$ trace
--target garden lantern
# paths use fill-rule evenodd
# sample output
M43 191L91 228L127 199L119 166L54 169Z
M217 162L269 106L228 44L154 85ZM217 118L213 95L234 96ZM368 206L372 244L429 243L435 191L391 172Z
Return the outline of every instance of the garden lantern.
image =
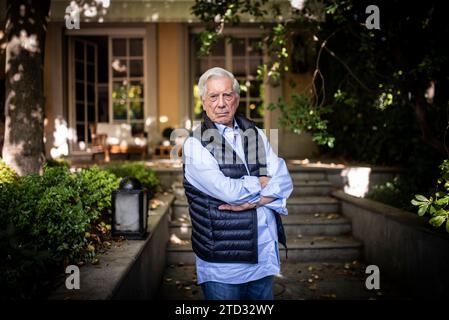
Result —
M112 236L123 236L129 239L140 239L145 238L147 231L147 205L148 203L146 190L142 188L142 186L139 180L133 177L124 177L121 181L118 189L114 190L112 193Z

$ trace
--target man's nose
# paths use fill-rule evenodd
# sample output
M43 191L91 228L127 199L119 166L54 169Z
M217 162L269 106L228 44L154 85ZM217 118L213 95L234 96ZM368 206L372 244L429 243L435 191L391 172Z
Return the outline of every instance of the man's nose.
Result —
M225 107L225 102L224 97L221 93L218 97L218 105L216 106L221 107Z

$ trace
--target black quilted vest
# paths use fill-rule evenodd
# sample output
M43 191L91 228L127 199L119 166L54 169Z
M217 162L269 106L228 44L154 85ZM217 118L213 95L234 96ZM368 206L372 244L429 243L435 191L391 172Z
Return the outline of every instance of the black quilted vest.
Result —
M257 217L256 208L237 212L217 209L223 202L202 192L189 183L184 175L184 186L189 206L189 212L192 224L192 247L197 256L206 261L228 263L258 263L258 240ZM220 169L225 176L237 179L249 174L244 164L223 136L222 138L213 122L203 113L203 123L190 135L200 140L203 146L208 149L218 162ZM251 176L261 176L266 175L266 154L262 139L258 133L254 123L242 116L236 115L235 119L241 131L246 161ZM286 247L286 238L280 215L273 211L277 225L278 241Z

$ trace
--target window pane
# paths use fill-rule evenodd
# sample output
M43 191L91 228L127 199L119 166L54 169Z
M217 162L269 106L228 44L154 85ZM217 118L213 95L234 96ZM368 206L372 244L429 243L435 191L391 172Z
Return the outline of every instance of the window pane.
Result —
M114 56L126 56L126 39L113 39L112 42L113 51L112 54Z
M87 67L87 81L89 82L93 82L91 83L95 82L95 66L93 65L88 64Z
M125 60L121 60L115 59L112 63L113 76L116 77L126 77L127 71L127 64Z
M95 114L95 105L88 105L87 109L88 111L88 122L91 123L95 122L96 119Z
M245 39L235 39L232 43L232 48L233 56L245 56L246 50Z
M84 81L84 63L82 62L78 62L78 60L75 64L75 79L77 80Z
M226 68L225 61L225 59L223 58L213 58L211 59L211 63L210 67L212 68L213 67L217 67Z
M263 53L262 48L263 44L260 41L260 39L252 38L253 39L249 39L249 43L248 50L250 55L253 56L263 56Z
M87 61L94 63L95 61L95 47L91 45L86 45L87 55Z
M84 96L85 98L84 91L84 84L82 83L76 83L76 87L75 96L76 94L75 100L78 101L84 101Z
M245 100L240 100L238 110L237 108L237 112L238 112L244 116L246 116L246 111L247 107L246 106L247 104Z
M257 70L258 66L262 64L262 59L251 59L250 62L249 71L250 75L256 76L257 74Z
M85 141L85 134L84 129L85 129L84 125L80 124L82 125L76 125L76 129L78 142L81 141Z
M225 42L224 38L222 38L218 40L218 42L214 45L213 46L211 52L211 56L225 56Z
M130 56L143 56L143 39L131 39L129 40L130 50Z
M112 98L119 100L117 99L126 100L127 98L127 88L126 81L121 82L123 81L118 82L116 80L113 84Z
M76 106L76 121L79 122L84 122L85 118L85 111L84 104L77 103Z
M143 101L138 100L134 100L130 102L130 118L133 119L143 119Z
M87 87L87 101L90 103L95 103L95 88L93 84L88 84Z
M133 77L139 77L143 76L143 60L130 60L130 76Z
M131 81L128 92L128 98L133 99L143 99L143 86L142 82L138 81Z
M251 81L250 84L249 89L249 93L251 97L256 98L263 98L262 87L262 82L260 81Z
M108 122L109 118L108 119L109 109L108 105L109 97L108 87L106 84L105 86L101 85L103 86L98 86L98 121L101 122Z
M76 41L75 42L75 59L84 60L84 46L82 42Z
M246 76L245 59L244 59L238 58L240 59L234 59L233 62L233 72L234 76L239 77L244 77Z
M263 118L264 114L264 110L263 105L261 102L252 101L249 106L250 114L251 119L259 119Z
M117 101L113 103L113 118L116 120L127 120L127 110L126 101L124 104L123 101Z

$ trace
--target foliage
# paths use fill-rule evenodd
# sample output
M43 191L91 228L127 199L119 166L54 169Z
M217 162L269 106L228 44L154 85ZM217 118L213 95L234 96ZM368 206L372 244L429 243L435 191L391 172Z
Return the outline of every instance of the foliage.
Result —
M8 183L12 183L16 181L18 177L17 173L12 169L6 165L2 159L0 157L0 185L3 184Z
M128 176L132 176L138 179L147 190L150 198L156 193L159 187L160 183L158 178L153 170L142 163L131 162L118 165L110 165L105 167L105 171L106 170L114 174L118 177L122 178Z
M426 213L431 216L429 223L433 226L438 228L445 224L446 231L449 232L449 160L444 160L440 167L440 176L437 182L437 190L433 196L426 197L420 194L416 194L414 199L411 200L411 204L418 207L418 215L423 217Z
M299 134L308 131L313 132L312 139L320 145L326 145L333 148L334 138L329 135L327 131L327 120L323 120L323 114L324 114L330 111L326 108L312 109L311 106L312 102L311 101L312 98L304 94L293 93L291 99L291 103L284 102L284 99L280 98L277 104L271 104L268 108L269 110L273 110L277 108L281 111L281 115L279 119L279 122L281 126L289 127L293 132Z
M94 218L98 218L103 213L111 214L111 195L113 190L118 188L119 180L114 174L108 171L100 169L97 165L90 168L82 170L77 176L77 188L81 199L88 214Z
M45 165L48 167L55 167L62 166L68 168L70 168L70 161L67 160L61 157L59 158L50 158L46 160Z
M78 173L71 173L66 166L51 167L45 164L42 176L35 174L19 177L12 183L0 183L0 248L5 254L0 257L0 286L4 291L0 292L0 298L31 298L48 289L55 276L62 272L64 266L71 263L77 264L86 261L95 262L98 253L101 249L110 229L109 220L111 190L118 187L118 178L114 175L98 168L85 169Z
M315 70L309 70L314 78L304 92L311 88L311 102L291 104L299 109L298 113L307 114L307 109L321 116L308 118L309 127L292 121L284 121L292 130L299 133L306 129L319 137L323 122L327 123L326 136L322 140L327 147L333 145L326 143L327 138L335 137L335 150L321 149L334 155L375 164L399 164L407 160L411 155L418 156L414 151L414 144L423 141L433 149L432 153L446 154L443 142L448 121L446 110L449 106L448 91L443 89L449 85L447 74L449 67L447 51L444 46L449 30L441 4L435 1L423 3L411 3L399 0L376 2L381 14L381 30L369 29L364 25L368 15L365 11L370 2L349 0L335 1L308 1L296 3L294 8L280 10L280 6L272 6L264 1L197 1L192 11L205 25L210 38L224 36L223 30L226 24L237 25L245 18L257 22L270 22L261 26L263 32L262 41L271 60L260 67L260 76L268 76L272 83L279 83L279 78L288 76L290 57L293 36L300 35L305 39L303 44L316 54ZM285 102L271 105L291 112L293 108L285 108ZM215 43L210 41L202 44L206 47ZM282 118L290 117L283 111ZM257 14L251 14L251 7Z

